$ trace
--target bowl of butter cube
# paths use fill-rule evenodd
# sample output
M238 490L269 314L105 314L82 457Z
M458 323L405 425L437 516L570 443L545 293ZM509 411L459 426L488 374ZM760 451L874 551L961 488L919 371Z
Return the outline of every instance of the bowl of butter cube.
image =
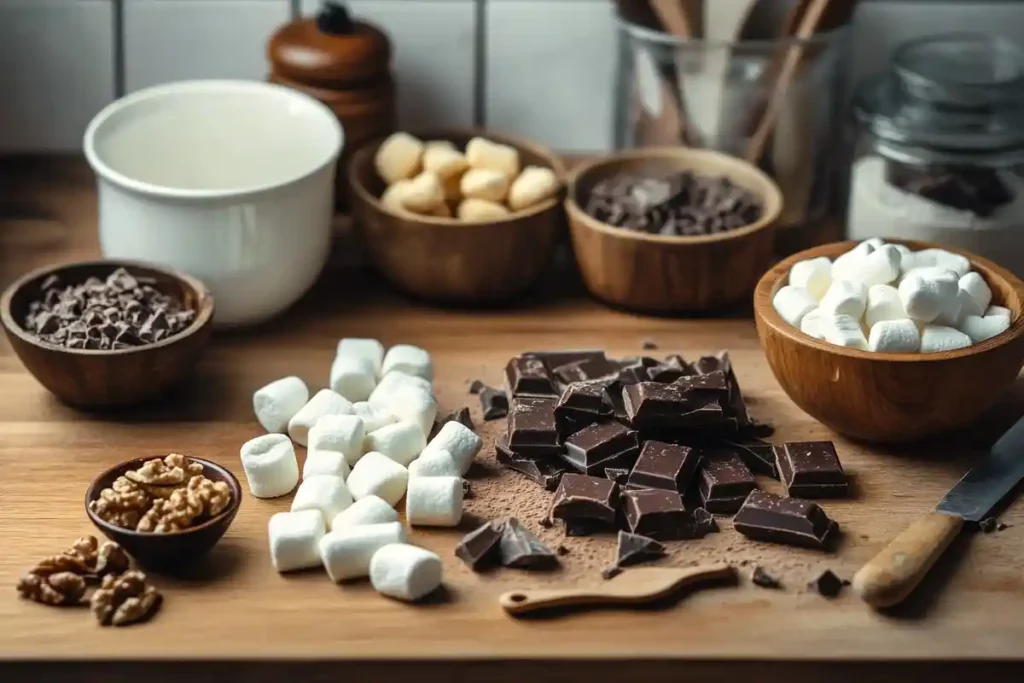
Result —
M995 405L1019 374L1024 361L1024 281L994 262L961 250L924 242L875 240L835 243L806 250L781 261L761 278L754 295L755 318L760 341L776 379L795 404L828 427L851 438L878 443L914 442L967 426Z
M401 292L439 304L474 305L498 303L520 296L540 279L565 228L562 205L565 169L558 157L547 148L490 131L465 130L410 134L402 131L364 146L353 155L348 172L354 224L375 267Z

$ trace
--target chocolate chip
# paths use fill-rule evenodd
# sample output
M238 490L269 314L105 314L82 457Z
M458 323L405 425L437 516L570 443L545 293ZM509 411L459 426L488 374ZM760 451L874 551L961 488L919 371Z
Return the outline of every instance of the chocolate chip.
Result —
M822 574L811 583L810 587L814 589L821 595L828 598L832 598L837 597L848 582L844 582L834 573L830 570L825 570Z
M782 584L778 579L767 573L761 566L756 566L752 572L751 579L752 583L760 587L768 589L782 589Z
M980 521L979 527L982 532L987 534L996 531L998 522L995 518L989 517Z
M604 580L609 580L621 574L623 570L620 567L612 565L614 566L608 566L601 570L601 575Z

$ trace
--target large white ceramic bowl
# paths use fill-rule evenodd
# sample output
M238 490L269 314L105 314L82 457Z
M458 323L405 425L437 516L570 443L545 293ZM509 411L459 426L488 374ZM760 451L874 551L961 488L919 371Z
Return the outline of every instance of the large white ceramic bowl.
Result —
M144 89L108 105L89 123L84 140L85 155L98 177L100 244L105 257L149 261L179 269L203 280L217 301L215 326L246 326L264 321L290 306L311 287L325 264L330 246L335 166L343 144L343 131L334 113L313 98L293 90L267 83L239 81L186 81Z

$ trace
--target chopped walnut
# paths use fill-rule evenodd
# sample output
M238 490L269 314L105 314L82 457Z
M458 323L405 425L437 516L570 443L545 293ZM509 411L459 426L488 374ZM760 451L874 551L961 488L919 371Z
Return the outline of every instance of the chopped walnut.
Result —
M161 594L152 586L148 585L146 575L139 571L129 571L119 576L109 575L104 578L101 587L94 592L90 601L91 610L102 626L121 626L148 620L158 609L162 600Z
M86 583L84 577L69 571L63 571L44 576L32 573L22 576L17 585L17 591L23 597L44 604L56 606L76 605L81 603L86 591Z
M176 489L166 500L155 500L149 510L139 521L136 531L163 533L178 531L188 528L200 517L213 517L227 509L231 501L231 489L225 482L214 482L201 476L193 476L186 487Z
M44 558L29 573L43 577L63 572L69 572L85 577L102 576L111 573L121 573L129 568L130 560L123 548L114 542L106 541L100 544L95 537L88 535L77 539L70 549L60 554Z
M220 481L215 482L202 476L195 476L190 479L185 491L186 495L202 506L202 514L209 517L217 516L229 507L232 499L230 486L226 482Z
M142 516L151 507L151 498L135 483L124 477L119 477L113 483L111 487L101 491L99 497L89 503L90 510L103 520L131 530L136 527Z
M203 475L203 466L199 463L190 461L186 456L179 454L171 454L162 459L157 458L146 462L139 468L125 473L125 477L136 483L154 486L176 486L184 484L190 476Z

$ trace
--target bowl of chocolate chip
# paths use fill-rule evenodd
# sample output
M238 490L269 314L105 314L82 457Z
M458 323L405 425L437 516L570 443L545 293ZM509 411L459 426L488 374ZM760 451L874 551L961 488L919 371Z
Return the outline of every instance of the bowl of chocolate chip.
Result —
M570 177L565 204L576 256L587 288L598 298L617 307L648 313L678 313L707 311L730 306L749 298L760 276L771 264L774 227L782 210L783 198L777 184L753 165L714 151L679 148L651 148L624 152L582 165Z
M30 373L61 401L78 408L97 409L133 404L155 398L185 378L198 360L209 339L215 302L203 283L187 275L155 266L129 261L105 260L52 266L29 273L9 286L0 299L0 319L13 349Z

